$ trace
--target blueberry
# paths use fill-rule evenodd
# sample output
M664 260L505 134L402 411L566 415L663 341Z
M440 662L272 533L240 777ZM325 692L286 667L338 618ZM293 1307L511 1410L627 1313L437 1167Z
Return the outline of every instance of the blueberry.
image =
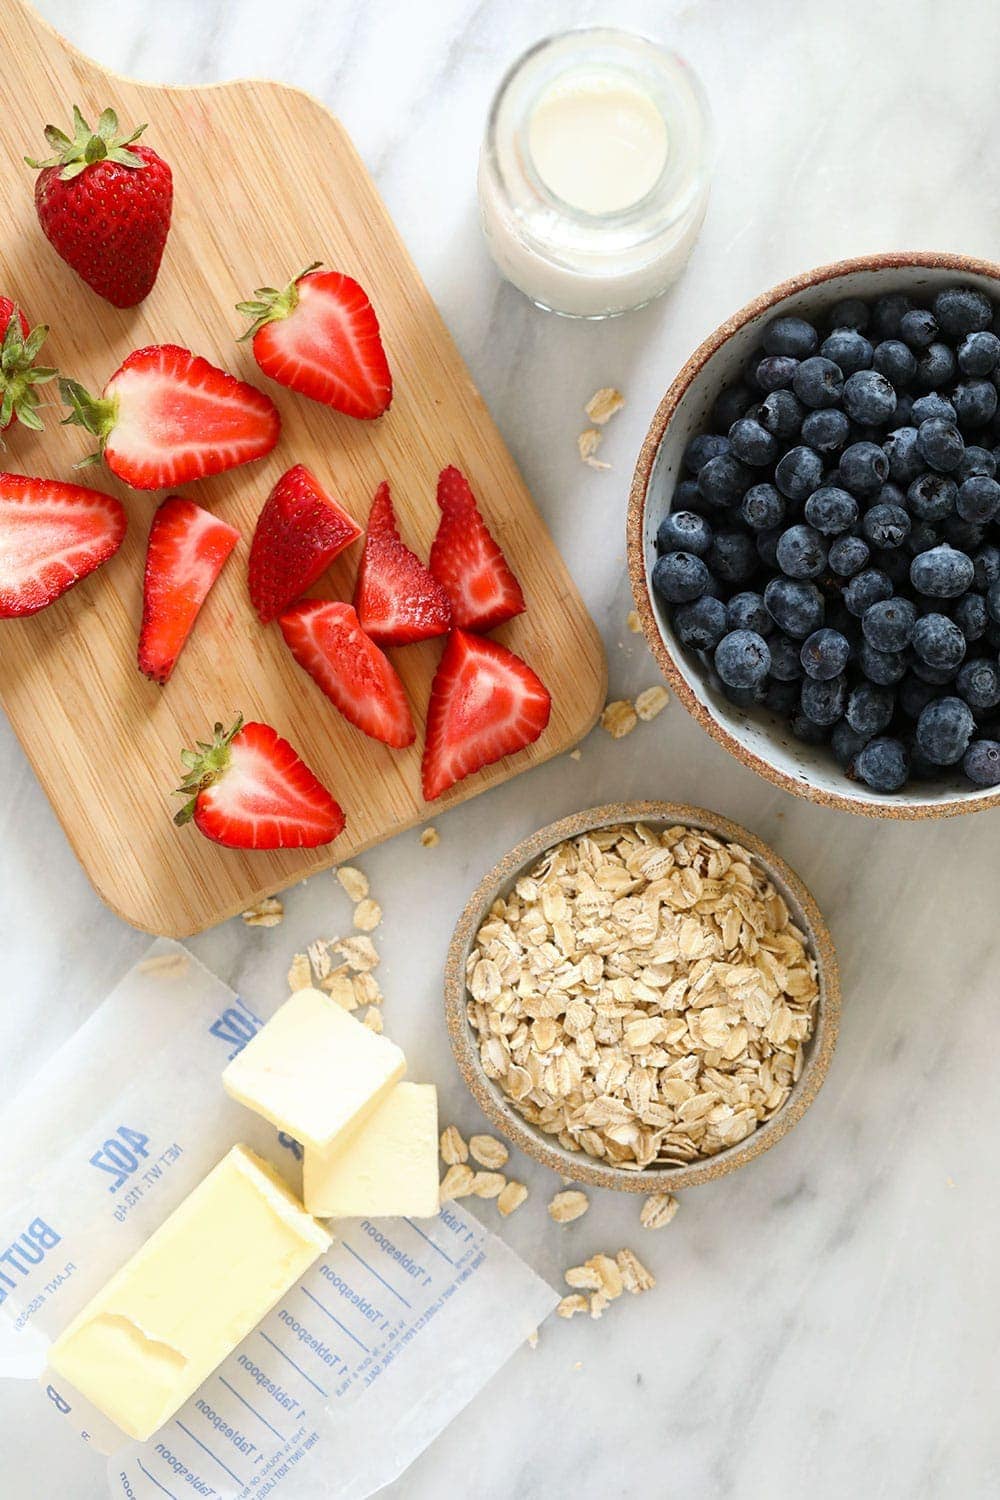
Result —
M943 534L941 539L960 551L972 554L983 542L987 528L986 524L961 519L957 514L946 518L941 529Z
M937 667L915 657L911 669L913 674L925 682L938 687L951 683L955 677L957 669L953 666Z
M910 771L910 758L902 742L896 738L882 737L869 740L859 752L854 763L855 774L875 792L885 794L899 791L907 782Z
M859 298L847 298L839 301L830 308L827 316L828 326L832 328L851 328L863 332L868 326L870 315L868 305Z
M743 367L743 379L749 389L758 393L763 392L757 376L758 368L764 359L768 357L762 349L757 349L751 355Z
M795 738L806 744L816 746L825 744L829 737L829 729L825 726L819 725L802 712L794 715L790 721L790 730Z
M862 681L850 693L846 703L845 716L850 726L858 733L870 737L881 733L891 721L895 705L895 696L890 688Z
M916 724L916 742L924 756L933 764L946 766L955 764L962 760L975 727L973 715L967 704L957 697L947 696L932 701L921 711Z
M979 786L990 787L1000 784L1000 744L996 740L978 739L970 745L963 758L963 771L970 781Z
M673 627L678 638L685 647L698 651L708 651L713 650L727 630L727 614L725 605L717 599L704 595L692 602L681 606L674 611L672 619Z
M859 495L874 494L889 476L889 461L883 449L874 443L866 441L852 443L841 455L839 466L840 479L844 487Z
M934 685L925 682L914 674L908 674L903 679L898 689L897 702L902 714L915 721L925 706L936 698L937 693Z
M958 597L968 589L973 582L974 568L972 560L966 553L943 544L919 555L912 560L909 576L914 587L919 593L936 598Z
M730 452L730 443L728 438L719 434L705 433L691 437L684 450L683 460L684 466L695 475L709 460Z
M880 570L871 568L860 572L851 578L843 592L844 603L851 614L860 619L873 604L890 599L893 594L893 585L888 576Z
M775 468L774 479L779 490L786 496L795 501L802 501L822 482L823 466L820 457L809 447L799 445L788 450L778 462Z
M861 527L864 537L874 548L891 549L899 547L905 541L911 526L910 518L906 511L897 505L880 503L873 506L868 510L862 520Z
M804 405L811 408L825 408L839 405L843 394L844 378L839 366L820 356L811 356L800 364L793 378L793 389L795 394Z
M762 467L771 464L778 455L778 439L755 419L749 416L744 416L736 421L730 429L728 435L732 450L737 459L753 467Z
M858 664L865 677L873 683L884 686L891 686L901 680L906 671L906 655L900 651L881 651L871 646L867 640L862 640L858 653Z
M912 645L914 653L923 662L935 668L957 670L966 653L966 640L959 626L947 616L937 613L929 613L917 619L912 631Z
M840 449L847 441L850 431L850 421L846 414L838 408L824 408L808 412L801 423L802 441L820 453L831 453Z
M675 487L672 505L675 510L687 509L701 513L704 508L704 502L698 489L696 479L687 476L679 482Z
M847 679L842 673L824 681L807 676L802 682L800 698L801 713L813 723L828 727L836 723L844 714L847 697Z
M905 390L897 393L897 403L896 408L887 425L890 431L910 425L914 398Z
M731 453L727 452L711 459L702 466L698 473L698 489L703 498L712 505L722 508L737 504L753 481L753 472L740 462Z
M874 602L865 611L861 619L862 629L866 640L876 649L884 651L901 651L909 644L916 619L916 610L914 604L906 598L891 597Z
M890 382L882 375L872 369L861 369L847 377L843 389L843 405L849 416L855 421L870 424L883 424L890 418L896 406L896 393Z
M899 338L902 319L912 306L909 298L903 293L890 293L882 296L876 300L872 309L872 322L875 333L881 338Z
M906 485L923 472L923 462L917 446L918 431L914 426L902 426L894 430L887 435L882 445L888 468L888 473L894 481Z
M713 407L713 422L720 429L727 432L730 426L754 404L754 396L746 386L740 383L728 387L720 393Z
M756 420L776 437L787 440L796 434L802 425L804 409L801 403L790 390L779 389L769 393L760 405Z
M805 502L804 513L806 521L818 531L827 536L836 536L849 530L858 519L858 504L852 495L845 490L833 485L824 485L812 493Z
M766 707L783 718L788 718L797 710L799 701L799 687L797 682L785 681L775 678L773 672L769 678L763 702Z
M770 653L767 643L762 636L752 630L738 629L725 635L715 650L714 661L716 670L721 680L728 686L739 689L753 688L764 681L770 669Z
M751 591L743 591L733 596L726 606L726 627L728 631L751 631L763 636L768 634L774 629L774 624L766 608L761 594Z
M917 369L917 361L911 349L900 340L885 340L874 347L871 363L872 368L885 377L899 391L900 387L908 385L915 377Z
M994 660L983 658L977 658L964 662L956 676L956 687L959 694L973 710L981 712L987 711L1000 705L1000 669Z
M974 585L977 589L986 590L1000 578L1000 548L992 544L987 544L976 551L973 555Z
M753 539L745 532L734 530L718 530L714 536L706 560L711 571L716 577L727 583L740 583L756 574L759 560Z
M933 391L948 384L956 377L956 362L952 350L945 344L939 342L931 345L918 356L917 365L916 384L923 391Z
M755 542L759 558L766 568L777 569L777 543L784 530L784 525L778 525L760 530L756 535Z
M995 333L988 331L977 331L966 334L957 350L957 360L959 368L963 374L975 376L989 375L1000 363L1000 340Z
M900 338L912 350L924 350L935 341L939 332L939 326L932 313L925 309L913 309L904 315L900 322Z
M831 751L842 770L848 771L858 753L867 742L866 737L853 730L846 720L842 719L834 728L830 740Z
M819 341L817 331L811 323L801 318L790 316L780 316L771 320L764 329L763 346L767 354L791 356L798 360L805 359L815 353Z
M755 381L762 391L769 393L789 388L799 363L797 359L781 355L767 355L757 364L755 372Z
M990 328L993 321L994 310L990 298L974 288L958 286L941 289L933 299L933 312L942 331L948 337L956 338Z
M958 486L952 478L936 473L925 472L912 481L907 490L907 504L911 513L919 519L927 521L942 520L953 512L957 501Z
M670 603L684 603L696 599L704 592L709 580L709 572L704 561L692 553L681 551L673 551L660 556L655 563L652 574L653 586L663 599Z
M810 526L796 525L784 531L777 544L777 562L783 573L791 579L807 579L819 576L826 569L827 557L826 548L820 533Z
M707 521L701 516L689 511L677 510L668 512L659 525L656 541L658 551L663 552L679 550L701 556L707 552L712 539L712 531Z
M954 423L957 419L957 414L951 401L936 391L915 398L912 407L912 418L918 428L923 421L933 418L937 418Z
M974 476L967 479L959 486L956 504L957 513L964 520L975 523L982 524L992 520L1000 509L1000 486L995 479L984 476Z
M825 608L822 594L813 583L802 582L783 577L776 577L769 581L764 592L765 605L780 629L794 638L802 640L823 624Z
M873 346L860 332L846 328L839 328L833 330L822 343L820 350L822 356L838 365L845 376L872 366Z
M964 442L957 426L941 418L928 418L920 424L918 431L918 448L926 463L937 471L948 472L957 468L961 461L964 451Z
M981 594L969 592L958 601L954 611L954 618L969 643L980 639L986 631L988 617L985 598Z
M998 402L997 388L990 379L969 379L955 386L952 397L959 423L966 428L978 428L987 425L997 412Z
M955 476L959 484L970 478L986 477L995 478L997 463L994 454L987 449L973 445L966 447L962 461L955 472Z
M800 642L782 633L777 633L769 638L769 646L771 653L771 677L780 681L791 683L798 682L804 674L800 654Z
M803 643L800 654L802 665L807 675L818 680L828 680L842 673L848 662L852 649L847 638L839 632L827 626L811 633Z
M761 483L751 487L744 496L741 504L740 513L746 524L756 531L762 531L772 527L780 527L785 515L786 506L785 501L773 484Z
M870 550L863 538L853 535L844 535L836 538L831 544L828 555L828 564L831 570L839 576L849 578L861 571L869 560Z
M986 604L989 620L995 624L1000 622L1000 581L991 583L986 593Z
M910 532L905 544L907 551L911 557L928 550L937 545L940 539L937 530L930 522L918 519L911 527Z

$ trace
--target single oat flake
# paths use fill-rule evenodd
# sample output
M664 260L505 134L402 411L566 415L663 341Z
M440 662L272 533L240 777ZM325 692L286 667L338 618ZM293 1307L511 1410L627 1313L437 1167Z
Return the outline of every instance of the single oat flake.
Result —
M510 1179L497 1198L497 1207L502 1216L507 1217L521 1207L528 1197L528 1190L525 1184Z
M468 1196L472 1191L475 1174L471 1168L464 1164L457 1164L449 1167L440 1185L440 1200L442 1204L450 1200Z
M548 1212L553 1221L560 1224L572 1222L586 1213L590 1206L589 1200L584 1192L577 1190L568 1190L556 1194L548 1206Z
M342 866L336 872L336 877L341 886L352 902L357 903L365 899L369 894L369 883L367 878L361 870L351 866Z
M627 628L630 633L635 634L640 634L642 630L641 620L637 611L633 609L627 616Z
M578 1313L587 1313L589 1309L588 1299L582 1293L573 1293L561 1299L556 1309L557 1315L562 1318L571 1318Z
M498 1199L506 1184L507 1180L502 1172L479 1171L474 1174L472 1189L473 1195L483 1199Z
M449 1166L459 1165L468 1161L469 1149L465 1141L455 1125L448 1125L441 1134L439 1143L441 1159Z
M632 704L627 700L615 700L607 704L600 717L601 726L615 739L622 738L634 730L637 723L637 716Z
M615 1260L624 1290L634 1296L656 1287L656 1280L652 1273L647 1270L631 1250L623 1249L617 1253Z
M440 836L435 827L427 827L421 832L420 839L421 845L425 848L435 848L440 842Z
M499 1171L507 1163L509 1155L507 1147L490 1135L477 1134L470 1137L469 1150L474 1160L489 1171Z
M639 719L645 722L653 720L662 712L669 702L669 694L666 688L660 684L646 689L637 696L634 706Z
M652 1230L667 1226L677 1213L679 1202L674 1196L668 1193L661 1193L648 1196L640 1209L640 1222L643 1228Z
M359 931L368 933L376 930L382 920L382 910L379 904L373 899L367 898L358 902L354 910L354 927Z
M304 953L296 953L293 957L287 976L287 983L290 991L294 993L302 989L312 987L312 972L308 956Z
M190 958L185 952L173 952L155 955L140 962L138 968L140 973L151 974L166 978L179 978L186 974L190 966Z
M242 920L247 926L268 928L276 926L282 922L284 915L284 908L282 903L277 897L266 897L242 913Z
M591 422L598 426L602 426L625 405L625 400L620 391L612 387L604 387L596 391L585 405L584 410Z
M596 452L602 441L602 434L598 429L593 427L581 433L577 439L580 458L585 463L594 468L601 469L609 469L611 465L596 458Z

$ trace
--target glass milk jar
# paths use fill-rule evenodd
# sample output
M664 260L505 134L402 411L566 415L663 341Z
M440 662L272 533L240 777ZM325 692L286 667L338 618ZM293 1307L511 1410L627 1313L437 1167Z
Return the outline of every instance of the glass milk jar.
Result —
M503 275L542 308L577 317L604 318L641 305L665 290L681 273L705 216L711 171L712 129L708 105L698 80L680 58L639 36L610 28L585 28L546 39L525 53L506 74L493 101L480 157L479 198L484 231L494 260Z

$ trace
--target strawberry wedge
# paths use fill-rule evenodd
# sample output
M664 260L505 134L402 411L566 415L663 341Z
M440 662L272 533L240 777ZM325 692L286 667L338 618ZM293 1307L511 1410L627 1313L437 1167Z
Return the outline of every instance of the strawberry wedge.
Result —
M279 440L280 417L269 396L179 346L167 344L142 348L130 354L106 384L98 399L73 380L60 380L62 401L72 409L66 423L82 426L98 440L99 451L83 462L97 462L101 455L112 472L131 487L144 490L171 488L222 472L267 455Z
M388 483L384 482L378 488L370 513L364 548L356 585L354 603L362 628L380 646L401 646L446 634L450 626L451 610L445 591L420 560L402 541L398 532Z
M126 531L126 515L120 502L111 496L77 485L9 473L0 473L0 618L13 618L32 614L48 606L110 558L120 547Z
M538 676L518 656L496 642L456 629L451 633L431 688L422 772L423 796L431 802L460 780L536 741L549 721L552 699Z
M461 471L454 467L447 467L440 473L437 495L441 518L430 556L430 571L443 587L450 601L453 625L461 629L485 633L523 612L526 606L521 587L482 518L470 486Z
M305 465L296 465L279 478L263 507L256 526L249 561L249 589L252 602L262 622L267 624L298 598L318 579L335 558L361 535L361 528L336 500L325 491Z
M143 615L138 650L138 662L141 672L163 686L167 682L204 602L222 568L240 538L239 532L190 500L172 495L161 504L155 513L149 536L145 571Z
M283 636L297 662L315 681L346 719L366 734L393 748L402 748L414 742L415 729L400 678L386 656L363 631L354 608L346 603L305 600L283 613L279 621Z

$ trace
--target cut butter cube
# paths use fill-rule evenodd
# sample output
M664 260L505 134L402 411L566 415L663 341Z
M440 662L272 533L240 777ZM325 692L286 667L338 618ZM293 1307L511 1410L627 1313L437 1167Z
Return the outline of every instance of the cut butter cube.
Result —
M363 1125L345 1144L326 1154L306 1146L303 1167L304 1197L310 1212L325 1218L370 1217L434 1217L439 1212L437 1096L435 1086L404 1082L397 1085Z
M69 1325L49 1351L49 1365L131 1438L144 1442L170 1418L331 1244L329 1233L308 1214L275 1172L249 1150L238 1145L215 1167Z
M371 1031L322 992L307 988L294 993L225 1069L221 1078L227 1093L305 1145L325 1150L359 1126L405 1073L405 1056L395 1044Z

